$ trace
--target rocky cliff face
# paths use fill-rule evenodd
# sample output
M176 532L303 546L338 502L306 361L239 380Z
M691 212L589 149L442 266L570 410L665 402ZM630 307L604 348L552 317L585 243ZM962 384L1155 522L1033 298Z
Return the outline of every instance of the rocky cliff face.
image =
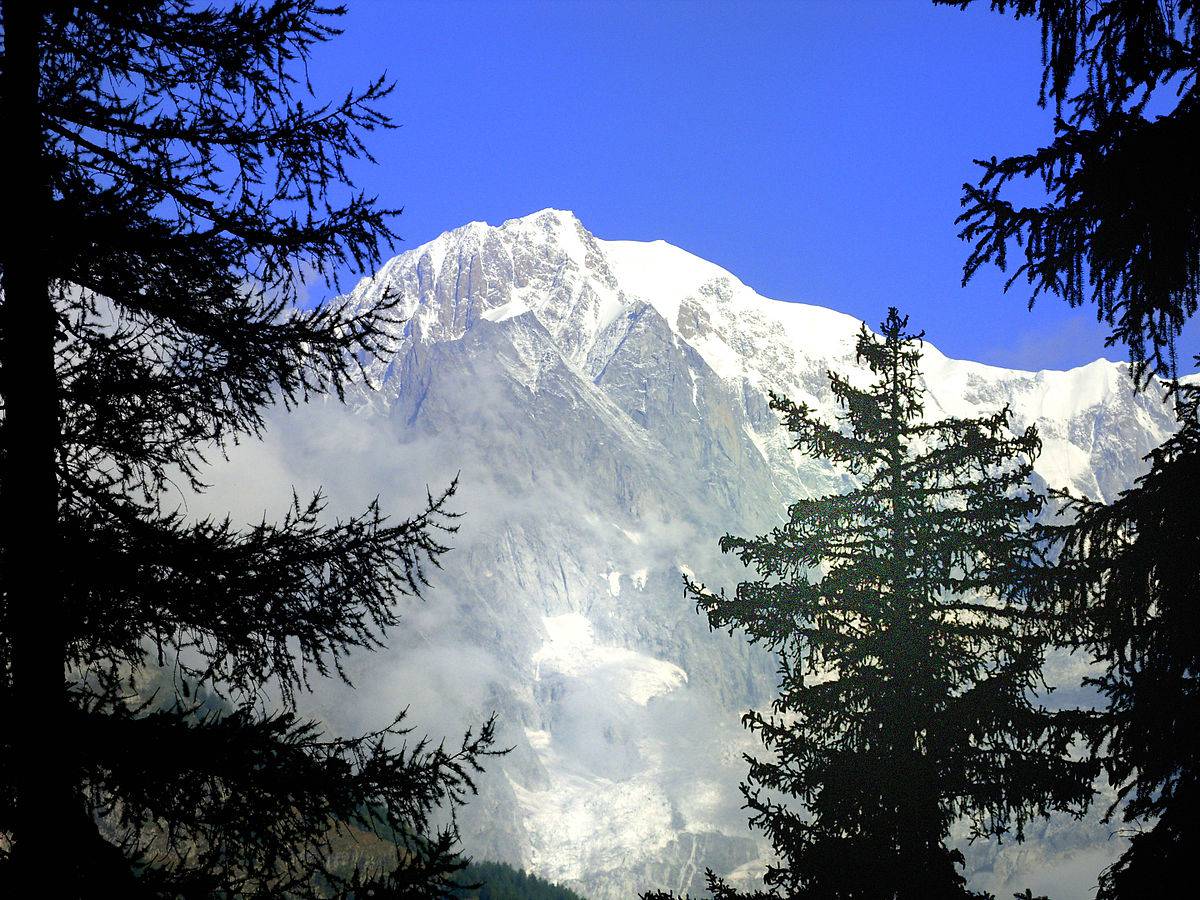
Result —
M735 585L741 573L715 550L722 533L757 534L781 520L789 499L837 489L844 477L818 462L793 456L767 403L772 388L835 416L825 371L863 374L852 353L859 321L824 308L761 298L727 272L668 244L601 241L569 213L548 210L496 227L473 223L395 258L352 293L359 302L395 295L406 322L396 328L396 353L365 370L376 389L353 395L348 411L320 410L320 426L294 426L284 442L289 465L324 474L333 492L352 483L398 498L462 472L462 528L425 604L383 656L359 663L356 695L326 699L323 711L333 724L361 725L372 709L412 701L448 722L469 721L495 708L512 753L491 766L461 824L470 853L511 862L595 898L629 897L650 886L698 890L705 866L740 877L755 873L765 850L746 826L736 785L746 770L740 754L757 746L740 730L739 717L748 706L768 704L775 683L773 662L736 636L712 632L682 595L680 572L693 572L711 585ZM1020 372L949 359L928 345L924 362L930 415L964 415L1011 405L1015 427L1037 422L1046 448L1036 470L1045 483L1108 499L1132 482L1146 453L1170 432L1172 420L1157 399L1133 394L1121 367L1103 360L1068 372ZM972 850L980 887L1057 885L1052 870L1079 869L1079 897L1115 850L1104 829L1056 821L1025 847ZM1060 900L1076 889L1059 884Z

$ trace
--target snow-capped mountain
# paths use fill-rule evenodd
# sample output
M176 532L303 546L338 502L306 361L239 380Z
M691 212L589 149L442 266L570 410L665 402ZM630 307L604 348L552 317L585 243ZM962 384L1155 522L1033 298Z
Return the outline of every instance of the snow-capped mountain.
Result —
M682 595L680 572L693 572L710 585L735 585L741 571L716 551L722 533L758 534L780 520L790 499L838 489L843 475L790 451L766 396L771 388L835 416L826 370L863 375L853 355L859 320L821 307L762 298L728 272L669 244L597 240L571 213L547 210L494 227L474 222L393 259L351 294L356 303L395 296L405 323L396 326L394 355L365 366L372 386L353 396L348 410L329 403L282 425L271 460L291 481L322 480L339 503L382 494L399 516L413 497L461 472L461 529L430 593L385 654L360 661L355 694L325 698L323 713L332 724L361 728L410 701L421 727L448 732L494 709L500 713L502 741L514 751L491 766L461 823L467 849L477 857L503 859L598 898L630 897L646 887L698 890L705 866L739 877L754 875L765 851L740 810L741 753L757 748L738 723L745 708L768 703L775 685L773 662L738 636L712 632ZM948 358L927 344L924 362L929 416L987 413L1010 404L1015 427L1037 423L1045 446L1036 471L1047 484L1109 500L1142 471L1141 458L1171 431L1171 415L1156 397L1135 394L1122 367L1103 360L1069 371L1017 372ZM978 887L1052 889L1059 900L1084 895L1101 866L1118 852L1105 827L1054 820L1023 847L973 848L969 857Z

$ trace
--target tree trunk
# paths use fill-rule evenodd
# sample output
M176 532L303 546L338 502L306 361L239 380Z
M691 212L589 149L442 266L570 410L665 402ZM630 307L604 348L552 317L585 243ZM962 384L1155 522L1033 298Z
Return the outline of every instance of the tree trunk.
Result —
M65 654L58 532L58 484L55 466L59 435L59 403L55 364L55 313L50 291L48 238L50 197L39 96L41 4L22 0L3 0L4 53L2 74L3 168L7 182L10 231L0 248L3 296L0 308L0 392L5 416L0 431L0 562L5 594L4 627L9 644L11 705L6 713L16 807L12 864L35 878L45 895L68 896L77 892L67 871L75 866L72 827L80 815L66 729Z

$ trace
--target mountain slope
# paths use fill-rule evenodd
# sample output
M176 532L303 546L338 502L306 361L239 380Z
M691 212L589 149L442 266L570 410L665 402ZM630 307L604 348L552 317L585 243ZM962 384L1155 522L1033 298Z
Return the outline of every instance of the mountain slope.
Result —
M413 697L417 721L444 732L496 708L513 753L492 767L461 824L470 853L513 863L596 899L626 897L649 886L697 890L705 866L746 876L756 871L764 848L746 827L736 786L745 769L740 753L756 749L738 725L745 707L769 703L775 682L772 660L737 637L712 633L682 596L680 572L696 572L711 584L733 585L740 572L715 550L720 534L761 532L780 520L790 499L838 489L844 477L818 462L792 457L766 396L772 388L835 416L825 377L829 368L864 378L852 351L858 320L820 307L761 298L728 272L668 244L598 240L571 213L547 210L494 227L474 222L393 259L351 294L357 303L394 295L406 322L396 327L394 355L364 366L370 384L352 397L349 411L328 404L279 424L271 460L293 481L325 480L339 503L383 493L390 509L409 509L413 491L462 473L462 529L424 609L413 615L386 655L359 663L356 694L323 696L322 713L331 723L354 727ZM930 415L963 415L1011 405L1015 428L1036 421L1046 446L1036 471L1045 482L1109 500L1142 470L1141 457L1172 430L1171 418L1156 398L1133 394L1121 367L1103 360L1068 372L1018 372L947 358L928 345L924 364ZM1059 900L1083 895L1103 860L1118 852L1102 828L1053 820L1036 840L1020 848L970 850L980 886L1053 887Z

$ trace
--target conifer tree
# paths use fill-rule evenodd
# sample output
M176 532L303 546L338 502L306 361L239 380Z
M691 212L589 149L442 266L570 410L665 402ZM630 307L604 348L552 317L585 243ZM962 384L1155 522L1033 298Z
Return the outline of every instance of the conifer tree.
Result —
M1002 160L984 160L980 184L964 186L963 238L975 244L964 269L964 279L989 262L1005 268L1009 247L1015 242L1024 258L1012 279L1026 278L1036 295L1050 291L1076 306L1094 302L1098 315L1113 327L1110 342L1128 346L1140 387L1148 388L1153 373L1166 380L1166 400L1174 405L1181 430L1148 457L1150 472L1110 506L1059 494L1073 520L1056 529L1061 563L1047 599L1061 605L1064 639L1090 651L1100 673L1089 680L1108 704L1091 744L1124 804L1120 816L1136 830L1130 848L1101 878L1100 898L1139 898L1154 886L1191 871L1200 841L1200 776L1193 738L1200 715L1196 676L1200 642L1195 610L1200 594L1200 516L1196 512L1196 475L1200 470L1196 388L1178 384L1176 339L1200 302L1200 36L1196 1L1118 2L990 0L994 11L1037 18L1042 28L1044 71L1041 104L1055 103L1055 139L1043 149ZM1050 196L1037 208L1015 206L1005 196L1013 181L1039 178ZM970 0L936 0L966 7Z
M1065 495L1073 520L1054 529L1062 545L1059 568L1050 595L1070 624L1068 638L1089 651L1099 671L1084 682L1097 688L1107 704L1093 743L1118 794L1105 819L1112 817L1122 800L1124 821L1147 826L1134 832L1130 846L1100 878L1099 900L1141 897L1156 884L1184 884L1192 880L1200 841L1200 757L1195 736L1200 730L1200 512L1196 492L1200 481L1200 386L1188 385L1177 387L1176 409L1182 428L1150 455L1151 470L1110 505Z
M454 749L408 739L403 713L377 733L354 738L327 737L296 712L296 696L314 677L337 676L348 651L376 648L398 619L397 598L419 593L454 527L443 493L412 519L391 521L374 505L355 518L329 523L320 497L296 502L282 521L241 530L228 520L194 521L179 513L169 491L178 480L200 490L204 456L262 431L264 406L301 403L316 391L342 392L364 356L384 350L394 320L389 306L357 311L336 300L305 311L296 306L302 276L373 267L391 242L390 211L354 187L346 166L366 154L365 133L390 124L377 106L392 88L383 78L330 104L314 101L306 66L314 48L337 35L336 15L311 0L203 4L189 0L3 0L0 113L9 231L0 246L0 589L0 697L6 716L0 739L0 885L24 877L29 896L336 896L371 886L375 896L428 896L447 885L458 866L453 829L430 824L434 810L462 802L491 743L490 723ZM394 863L381 871L339 874L326 863L330 839L346 829L385 832L398 840ZM171 666L172 696L145 697L163 665ZM219 705L195 700L196 687L225 698Z
M976 160L983 172L977 184L964 184L961 238L974 245L964 267L964 284L985 264L1008 269L1011 248L1020 256L1005 289L1023 279L1030 287L1029 306L1043 293L1057 295L1073 306L1094 304L1098 318L1112 328L1107 344L1126 346L1139 376L1155 372L1171 379L1177 372L1176 340L1200 298L1200 166L1195 159L1200 130L1200 39L1197 0L1150 2L1115 0L988 0L993 11L1038 19L1042 30L1044 69L1039 104L1055 106L1054 140L1024 155ZM1041 184L1049 198L1038 206L1021 205L1010 199L1013 184L1031 180ZM965 9L979 0L933 0Z
M925 420L919 367L921 337L907 332L907 321L892 308L878 338L862 328L856 353L877 380L866 388L831 372L829 384L843 412L837 424L821 422L811 409L782 397L771 398L801 452L840 464L860 485L845 493L795 502L784 524L757 538L723 537L721 547L756 573L730 596L688 581L688 589L715 628L743 629L751 640L779 653L781 685L770 713L750 711L743 721L762 741L769 754L752 760L743 792L753 825L766 833L779 857L764 876L770 897L929 900L972 896L960 871L962 853L946 845L952 824L965 819L974 838L1022 838L1025 823L1054 809L1081 813L1092 795L1093 764L1070 757L1076 718L1044 709L1038 697L1048 626L1031 593L1044 560L1042 546L1031 524L1044 503L1027 482L1040 444L1034 427L1013 435L1007 409L979 419ZM714 898L743 896L709 875Z

